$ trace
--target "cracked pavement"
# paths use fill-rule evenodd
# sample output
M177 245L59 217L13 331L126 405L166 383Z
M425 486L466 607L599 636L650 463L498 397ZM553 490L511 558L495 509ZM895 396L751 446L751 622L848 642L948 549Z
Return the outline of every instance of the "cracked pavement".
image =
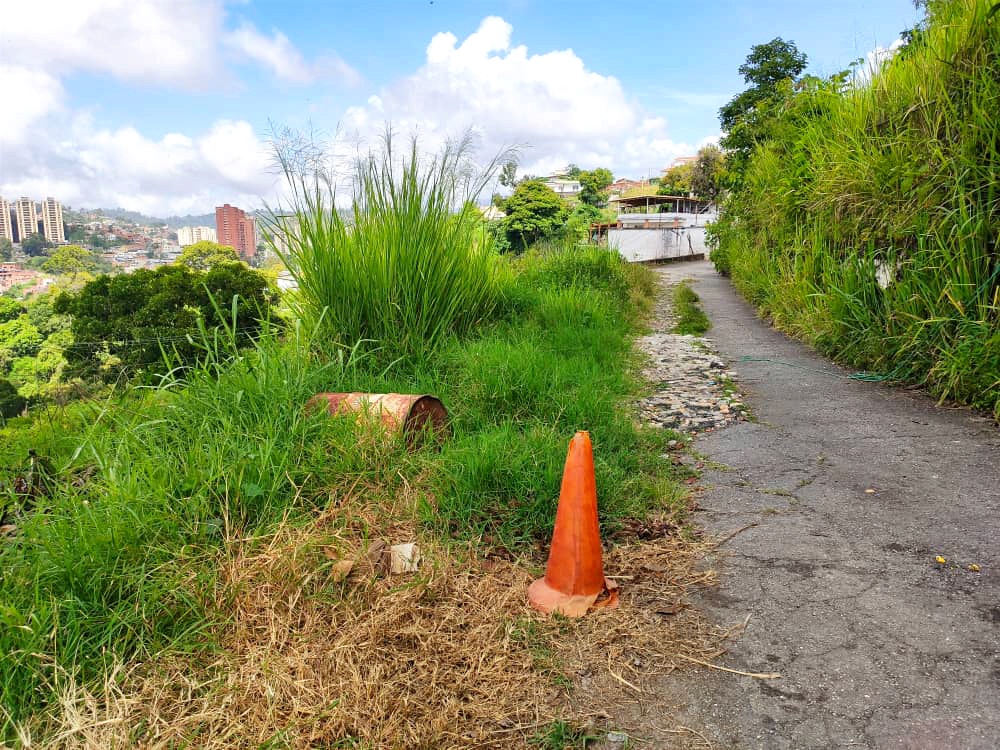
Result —
M732 369L756 419L698 437L693 448L726 469L706 469L696 522L713 535L723 537L741 528L708 561L720 571L721 585L698 596L693 603L721 625L749 624L718 663L736 670L781 673L781 679L762 680L709 670L686 671L663 681L662 697L683 707L676 718L710 738L716 748L951 750L995 750L1000 745L1000 431L992 421L967 409L940 407L922 392L848 379L849 373L765 324L706 260L658 268L671 282L690 277L713 326L706 336ZM745 356L789 363L747 361Z

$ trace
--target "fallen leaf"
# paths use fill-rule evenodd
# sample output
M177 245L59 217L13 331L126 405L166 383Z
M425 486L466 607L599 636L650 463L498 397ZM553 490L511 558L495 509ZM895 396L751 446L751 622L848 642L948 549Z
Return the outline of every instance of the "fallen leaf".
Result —
M875 494L876 490L872 488L867 488L869 489L865 489L865 493L868 494Z
M389 555L387 543L380 539L376 539L370 544L366 553L365 560L370 567L373 574L377 575L384 574L388 571L389 563Z
M948 561L945 560L947 559L942 556L939 555L935 557L935 561L939 564L944 564Z
M972 563L967 566L968 570L972 572L980 572L981 568L978 564Z
M340 582L347 578L353 569L355 561L347 559L343 559L332 566L330 577L333 582Z

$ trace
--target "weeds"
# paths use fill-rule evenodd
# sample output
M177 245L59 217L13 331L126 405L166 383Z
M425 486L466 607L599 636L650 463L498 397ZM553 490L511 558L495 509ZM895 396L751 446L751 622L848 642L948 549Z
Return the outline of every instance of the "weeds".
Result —
M293 304L299 316L337 341L351 346L370 341L394 355L419 355L433 350L450 335L464 334L491 316L502 290L502 267L474 201L491 176L495 163L477 178L470 177L470 140L447 145L436 157L423 161L415 138L402 156L395 148L392 134L385 134L382 150L357 158L354 170L353 210L348 220L338 209L334 178L313 161L303 164L286 150L278 153L293 195L293 211L289 216L276 211L270 216L271 234L286 238L287 248L276 247L299 286Z
M735 284L781 328L803 338L845 364L882 373L885 378L921 383L942 399L951 398L990 410L1000 420L1000 256L997 249L1000 202L996 177L1000 164L1000 121L993 115L1000 96L1000 21L990 0L932 1L930 25L906 55L893 60L866 85L845 89L834 81L815 83L787 101L775 131L779 136L754 152L744 190L732 197L712 233L718 245L711 255L720 270L732 274Z
M652 509L678 514L684 497L664 459L666 433L635 427L625 406L637 390L629 340L651 285L645 269L632 268L608 251L569 247L512 261L492 319L460 337L455 330L442 335L434 357L399 358L390 368L371 349L316 346L324 327L292 326L283 332L267 325L248 351L222 337L206 338L198 365L174 373L156 387L138 388L92 403L42 413L33 423L15 419L4 428L3 460L19 466L30 447L50 460L57 481L8 543L0 544L0 687L5 711L0 737L14 738L15 727L43 727L69 685L99 686L116 667L171 654L181 674L237 647L225 637L241 588L219 570L227 549L248 555L277 529L329 517L355 541L385 528L478 541L482 550L527 550L550 532L567 441L578 428L593 432L602 523L607 531ZM318 391L431 392L441 397L453 415L455 437L439 451L429 447L409 454L400 443L361 433L353 420L306 413L304 403ZM302 586L302 596L322 598L320 612L340 605L340 593ZM372 510L345 524L358 497L372 499ZM259 740L283 743L278 724ZM253 578L256 589L285 583Z
M700 306L700 298L691 288L688 282L682 282L674 287L674 311L677 316L677 320L673 332L684 335L701 335L708 331L711 326L709 319Z

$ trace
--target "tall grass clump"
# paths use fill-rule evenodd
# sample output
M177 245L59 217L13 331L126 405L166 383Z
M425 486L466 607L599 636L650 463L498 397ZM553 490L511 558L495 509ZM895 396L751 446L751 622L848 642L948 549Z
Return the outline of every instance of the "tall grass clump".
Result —
M931 1L926 31L866 82L845 86L842 78L807 81L778 108L770 139L755 150L742 189L731 197L713 232L718 244L712 256L721 271L729 273L748 299L765 310L779 326L803 338L848 365L880 372L892 379L922 383L935 394L991 410L1000 419L1000 199L1000 119L996 115L1000 92L1000 14L991 0Z
M273 233L286 238L287 248L277 248L299 287L294 302L298 314L306 321L322 321L321 326L335 341L352 346L364 341L401 355L420 354L435 349L448 335L463 334L491 316L501 290L502 272L493 244L474 202L494 173L497 159L479 174L472 164L469 138L447 144L433 157L422 157L415 137L405 152L400 154L391 134L384 135L381 149L357 158L353 168L350 212L340 213L335 176L317 159L298 159L300 152L277 148L293 197L292 212L271 214Z

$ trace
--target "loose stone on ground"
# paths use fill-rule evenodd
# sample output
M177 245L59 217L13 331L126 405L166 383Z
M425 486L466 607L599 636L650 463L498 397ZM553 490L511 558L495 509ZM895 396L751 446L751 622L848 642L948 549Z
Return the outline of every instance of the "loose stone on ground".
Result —
M676 320L672 308L671 284L663 280L650 333L638 341L639 348L649 357L649 363L642 373L655 389L652 393L638 402L640 419L650 424L691 434L711 431L745 419L747 414L741 395L735 388L736 372L729 370L713 349L711 342L704 337L672 333Z

